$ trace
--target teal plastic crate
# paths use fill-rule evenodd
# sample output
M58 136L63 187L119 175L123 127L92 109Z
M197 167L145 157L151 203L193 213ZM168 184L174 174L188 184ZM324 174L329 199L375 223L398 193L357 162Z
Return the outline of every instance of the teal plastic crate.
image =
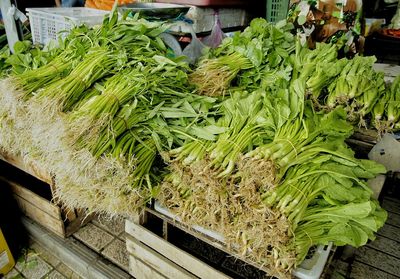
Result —
M276 22L280 20L285 19L287 15L289 4L289 0L267 0L266 15L268 21L271 22Z

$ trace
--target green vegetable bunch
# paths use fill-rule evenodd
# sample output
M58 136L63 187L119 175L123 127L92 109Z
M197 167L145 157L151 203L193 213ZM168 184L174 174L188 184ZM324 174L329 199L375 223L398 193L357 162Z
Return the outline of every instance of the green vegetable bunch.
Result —
M142 205L156 193L155 186L161 178L161 172L163 165L160 154L178 145L196 131L195 126L208 116L208 111L214 104L214 99L191 94L194 88L188 82L189 67L182 57L172 57L159 35L169 27L162 23L153 23L137 17L118 20L117 12L112 12L104 21L102 25L94 28L80 26L73 29L66 38L59 41L57 46L50 50L33 50L30 44L17 45L17 50L22 53L38 51L36 56L42 63L31 67L28 62L18 71L13 72L10 80L22 95L17 93L18 103L23 102L27 112L23 114L38 118L31 131L25 132L40 135L47 133L48 137L44 141L33 137L29 147L58 174L61 192L85 180L91 200L86 199L85 203L98 208L94 201L103 197L101 193L108 192L114 199L126 201L127 197L133 197L131 202L116 206L117 202L109 202L119 210L131 211ZM104 181L110 180L109 175L116 169L122 170L122 174L115 174L122 185L104 186L105 190L89 190ZM68 175L68 171L73 171L72 162L78 162L75 169L85 169L85 165L94 164L98 170L88 175L86 170L77 173L82 175ZM88 153L91 154L85 162L75 159ZM63 157L56 162L51 161L56 154ZM105 204L112 199L108 196L101 201ZM187 132L189 127L193 127L193 131ZM13 59L24 57L17 55ZM50 150L58 150L53 154ZM71 191L79 191L75 188Z
M378 128L378 130L400 130L400 123L399 119L400 115L400 76L397 76L392 82L390 86L384 91L382 93L372 109L372 119L374 126Z
M39 140L41 148L46 140L52 141L47 145L57 151L53 153L43 150L49 160L58 155L56 179L65 184L60 192L71 193L69 181L79 184L93 178L78 194L85 193L85 202L98 209L97 202L119 210L134 211L155 196L184 220L222 233L228 243L243 255L266 266L273 275L285 277L304 259L310 247L331 242L337 245L364 245L384 223L386 214L373 199L365 181L386 170L374 162L356 159L343 141L352 133L352 127L347 121L351 108L366 116L384 90L382 76L369 69L374 59L357 57L353 60L338 59L336 46L321 44L314 50L307 49L289 32L292 26L283 22L273 26L262 19L254 20L245 31L225 40L219 48L210 51L193 73L182 57L169 57L167 48L158 36L168 28L165 24L150 22L137 17L119 20L115 12L104 19L103 26L92 29L82 26L74 29L52 54L42 53L47 58L36 68L13 74L13 81L24 94L26 107L40 108L40 112L30 110L45 118L34 125L43 125L39 131L51 129L53 139ZM77 178L71 178L62 169L68 162L79 162ZM396 103L399 83L397 79L392 86L390 98ZM198 87L198 95L190 80ZM119 180L109 183L116 176ZM52 127L61 127L60 132ZM116 169L127 173L116 173Z
M255 90L260 87L264 76L278 68L285 67L287 59L294 50L294 37L290 32L294 25L282 21L275 25L267 22L265 19L258 18L253 20L247 28L242 32L236 32L232 38L226 38L218 48L209 51L191 76L191 81L198 86L199 92L204 95L215 96L224 95L226 90L231 86L237 86L243 88Z
M315 110L313 101L308 99L308 95L317 101L324 92L325 86L339 77L340 71L334 67L337 62L336 46L320 45L314 52L302 47L297 43L296 50L287 60L287 68L274 71L274 83L270 82L272 71L259 82L266 87L251 91L252 85L248 85L249 92L237 88L231 89L222 102L210 137L188 139L181 147L171 150L169 169L171 173L166 176L161 186L161 202L174 211L186 222L198 224L222 233L229 244L238 246L239 252L255 261L260 262L272 270L272 274L285 278L297 264L302 262L312 246L332 242L336 245L350 244L357 247L366 244L383 224L387 215L371 197L372 193L365 180L385 172L384 167L374 162L355 159L352 151L348 149L344 141L352 132L352 126L347 122L348 114L342 107L333 108L328 112ZM324 67L315 72L316 63ZM356 88L354 99L358 94Z

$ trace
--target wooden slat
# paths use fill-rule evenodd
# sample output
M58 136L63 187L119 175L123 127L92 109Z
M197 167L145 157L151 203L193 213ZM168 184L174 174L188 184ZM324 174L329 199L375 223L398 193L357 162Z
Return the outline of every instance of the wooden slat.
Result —
M400 241L400 232L399 228L392 226L388 224L386 224L378 231L378 235L381 235L386 237L392 240L399 241Z
M38 208L34 205L22 198L16 195L14 195L15 198L22 212L33 220L52 231L58 235L62 237L65 237L64 230L64 224L62 220L56 219L50 215Z
M137 258L167 278L180 278L184 279L196 278L195 276L160 254L157 252L129 236L127 236L126 241L128 253Z
M71 235L76 232L79 228L83 226L89 222L93 219L95 215L93 214L87 215L84 211L78 210L77 213L77 218L69 222L65 229L65 236L67 237Z
M138 259L130 255L129 258L129 273L134 277L137 279L165 279L167 278L163 276L142 262Z
M333 268L333 274L338 274L344 278L347 276L349 269L350 264L347 262L343 261L339 259L333 263L334 268L333 266L332 270ZM340 278L342 277L337 277L333 276L329 277L322 277L321 275L321 278Z
M228 251L225 246L225 244L215 239L196 231L188 226L183 224L180 222L170 218L154 210L147 208L146 209L147 213L149 213L178 228L186 233L192 235L197 238L218 249L223 250L223 251L231 254L234 251ZM238 258L240 258L239 255Z
M143 223L147 222L147 214L146 210L143 210L135 212L135 214L130 214L129 219L132 222L138 224L145 224Z
M384 199L382 203L382 207L388 211L395 213L400 214L400 202L396 202L392 200Z
M64 217L65 215L66 220L68 220L70 222L74 220L78 217L74 209L71 209L64 206L61 207Z
M178 248L172 244L159 237L155 234L139 225L137 225L127 220L125 225L125 229L127 233L136 239L142 242L161 254L165 257L178 264L182 267L191 272L195 275L201 278L231 278L226 275L214 269L202 261L193 256L186 252Z
M376 239L368 244L367 246L372 247L380 251L384 252L393 256L399 258L399 265L400 263L400 242L395 241L382 236L378 235Z
M394 257L390 256L386 254L370 248L365 246L358 249L356 253L356 260L363 263L373 267L381 270L392 275L396 275L400 274L400 260Z
M0 159L27 173L37 178L38 179L51 185L53 180L51 174L47 172L38 166L33 162L26 163L21 157L15 156L2 152L1 154L0 152Z
M386 223L400 228L400 214L392 213L393 212L388 212L388 218L386 222Z
M365 264L357 261L355 261L352 266L352 268L350 278L358 279L356 278L365 279L396 279L400 278L390 274L378 269Z
M11 188L14 194L27 201L34 205L40 209L56 219L62 220L61 217L61 211L59 207L51 203L51 202L28 189L16 183L9 181L6 182L10 185L11 185ZM0 177L0 179L4 180L6 181L7 180Z
M391 201L396 203L400 203L400 199L390 195L391 194L387 195L383 198L386 200ZM400 173L393 173L395 174L393 176L395 180L400 179Z
M364 142L376 143L378 139L378 134L376 130L359 129L355 129L355 130L352 136L350 137L352 138L360 140Z
M272 272L264 266L262 266L242 256L231 248L229 248L223 243L218 240L197 231L182 223L172 219L152 209L146 208L146 212L151 214L157 217L188 234L189 234L202 241L226 253L231 255L247 264L251 265L267 273L268 274Z
M357 151L360 152L367 154L370 152L374 145L374 144L359 140L350 138L346 140L347 143Z

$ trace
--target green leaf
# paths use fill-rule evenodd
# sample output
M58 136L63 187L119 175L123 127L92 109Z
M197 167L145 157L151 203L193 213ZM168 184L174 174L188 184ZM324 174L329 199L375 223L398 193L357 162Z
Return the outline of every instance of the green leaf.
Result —
M353 246L358 247L367 243L368 239L368 235L360 228L357 226L352 226L346 223L339 223L332 227L329 231L329 235L333 235L336 239L337 242L343 245L344 244L349 244Z
M181 109L174 109L166 108L162 108L161 111L162 116L166 118L177 118L196 117L197 115L190 112L185 111Z
M328 209L323 213L327 213L328 218L332 218L334 219L336 218L334 217L351 219L356 218L364 218L368 216L371 212L373 208L370 201L365 201L367 202L359 203L349 203L345 205L338 207Z
M382 174L386 173L386 169L383 165L371 160L360 159L362 160L360 160L362 166L368 171L376 175L378 174Z
M260 66L263 61L263 54L261 48L254 43L252 42L250 43L249 43L247 47L246 56L253 64L253 65L257 67Z
M178 64L176 63L170 59L167 58L167 57L159 55L154 55L153 58L160 66L171 65L175 66Z
M14 45L14 52L17 53L23 53L30 49L32 43L29 41L17 41Z

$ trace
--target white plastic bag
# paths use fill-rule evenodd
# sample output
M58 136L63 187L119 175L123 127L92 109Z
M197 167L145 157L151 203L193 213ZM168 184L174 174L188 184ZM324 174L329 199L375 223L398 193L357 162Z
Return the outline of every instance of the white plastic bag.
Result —
M182 53L183 55L187 57L187 61L191 64L195 64L197 60L202 54L202 52L205 47L205 46L197 37L195 32L194 31L192 26L190 26L190 30L192 38L190 44L186 46Z
M221 23L220 21L218 12L215 12L214 19L214 25L211 34L203 39L203 43L207 46L212 47L210 48L215 48L219 46L224 38L226 37L221 28Z

